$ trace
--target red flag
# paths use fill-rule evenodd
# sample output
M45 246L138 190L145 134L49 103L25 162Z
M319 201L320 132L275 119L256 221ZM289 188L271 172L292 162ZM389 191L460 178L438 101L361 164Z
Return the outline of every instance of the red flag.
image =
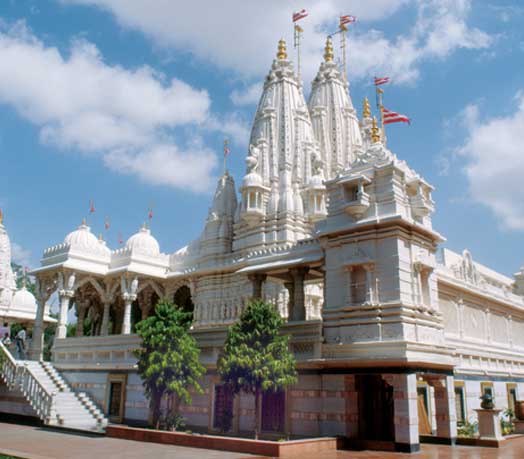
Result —
M344 16L340 16L340 26L352 23L355 23L357 19L355 16L349 15L342 15Z
M292 18L293 22L296 22L308 16L308 12L304 9L301 10L297 12L294 12Z
M148 218L150 221L153 217L153 208L151 207L149 207L148 214Z
M374 80L374 84L377 86L385 84L389 82L390 80L390 78L388 77L375 77Z
M94 205L94 201L92 200L90 200L89 203L89 213L95 213L96 210Z
M106 231L110 228L110 222L109 217L106 217L105 220L104 227Z
M118 244L120 244L120 245L124 243L122 235L122 233L118 233Z
M410 125L410 118L404 115L389 110L385 108L382 108L383 114L383 120L384 124L389 124L401 122L406 122Z
M226 139L224 142L224 157L228 156L230 152L230 149L228 145L228 141Z

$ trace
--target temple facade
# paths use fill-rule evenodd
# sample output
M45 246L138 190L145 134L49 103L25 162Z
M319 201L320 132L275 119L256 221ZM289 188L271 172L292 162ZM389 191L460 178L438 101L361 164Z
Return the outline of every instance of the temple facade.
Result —
M133 351L140 345L133 326L153 313L156 300L166 297L193 314L192 334L197 340L207 372L202 382L206 393L194 396L192 405L180 408L193 430L217 431L220 415L231 403L234 416L232 432L252 431L254 423L254 398L243 394L232 401L223 394L215 364L229 328L251 298L262 298L274 304L286 322L283 332L291 336L291 346L298 363L299 381L284 392L264 395L260 412L263 430L268 437L342 435L356 446L392 444L398 450L417 451L420 435L433 435L453 444L459 424L474 420L482 393L492 395L498 408L512 408L519 395L524 398L524 271L510 278L475 262L467 249L461 255L440 247L446 240L432 227L433 187L386 146L366 99L359 117L352 103L348 82L333 58L333 45L328 38L323 61L312 84L308 103L282 40L267 76L254 118L246 161L246 172L238 188L229 172L221 176L200 237L172 254L164 253L146 225L115 251L95 236L85 222L58 244L45 249L40 267L33 272L38 281L36 322L33 337L32 359L41 358L46 301L56 292L61 306L53 352L53 364L73 387L90 395L113 422L147 423L149 409L137 371ZM89 317L90 330L77 326L76 337L65 337L69 309L75 307L79 324Z

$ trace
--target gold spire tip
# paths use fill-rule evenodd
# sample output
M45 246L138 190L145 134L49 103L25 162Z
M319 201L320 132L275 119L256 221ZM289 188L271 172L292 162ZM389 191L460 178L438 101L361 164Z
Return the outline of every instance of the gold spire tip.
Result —
M370 118L371 116L371 110L369 100L366 96L364 99L363 106L363 110L362 114L364 118Z
M376 117L373 117L372 128L372 132L371 139L373 143L376 143L380 142L380 137L379 130L377 126L377 122Z
M278 46L277 59L287 59L287 50L286 43L284 39L280 39L278 43Z
M0 208L0 224L3 224L3 219L4 217L3 212Z
M333 45L331 36L328 36L326 42L324 53L324 56L325 62L332 62L334 57Z

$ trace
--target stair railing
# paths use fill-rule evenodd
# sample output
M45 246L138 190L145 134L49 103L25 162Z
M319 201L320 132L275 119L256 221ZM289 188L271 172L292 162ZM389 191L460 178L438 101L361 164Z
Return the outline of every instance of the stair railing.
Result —
M11 354L4 344L0 342L0 375L8 387L9 389L13 389L17 383L17 365L16 361Z
M52 419L54 412L54 393L49 393L45 387L40 383L27 364L18 366L18 378L20 390L27 398L32 408L36 411L38 415L45 423L49 423Z

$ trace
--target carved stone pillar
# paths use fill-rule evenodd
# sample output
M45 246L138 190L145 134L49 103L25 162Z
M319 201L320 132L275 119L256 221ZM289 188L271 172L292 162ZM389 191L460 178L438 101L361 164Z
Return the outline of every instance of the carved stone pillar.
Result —
M43 354L43 332L44 328L43 321L45 310L45 305L46 299L41 297L37 297L37 311L32 336L32 344L31 348L29 352L29 358L32 360L42 360Z
M253 288L253 292L252 295L253 299L262 299L262 296L263 284L267 277L267 275L265 274L260 274L256 273L258 274L253 274L249 276L250 281L251 280Z
M132 304L135 298L131 298L129 295L125 295L123 299L124 299L124 311L123 318L121 334L128 335L131 333L131 312Z
M295 307L295 301L294 288L295 286L293 281L289 282L285 282L284 285L288 292L288 303L287 308L288 306L287 315L288 321L294 320L292 318L292 312L294 311Z
M74 294L74 291L70 290L61 290L57 293L59 293L60 308L59 315L57 331L57 338L62 339L67 337L67 330L68 314L70 301Z
M137 299L138 287L138 280L136 276L130 283L125 277L121 277L121 286L122 298L124 301L124 308L122 326L121 333L125 335L131 334L131 315L132 303Z
M77 318L76 337L80 337L84 335L84 331L83 328L86 312L88 307L88 303L86 302L79 301L77 304Z
M444 376L440 378L432 378L427 381L434 387L435 409L435 413L437 428L437 437L448 439L451 444L454 444L457 436L457 431L455 407L455 403L454 380L453 376Z
M110 310L111 306L111 301L110 301L106 299L103 304L103 311L101 328L100 333L101 336L107 336L109 333Z
M296 321L302 321L306 320L305 298L304 283L305 277L310 268L305 267L301 268L296 268L289 271L291 275L293 280L293 308L290 308L289 315L289 320ZM291 291L290 294L291 297Z

